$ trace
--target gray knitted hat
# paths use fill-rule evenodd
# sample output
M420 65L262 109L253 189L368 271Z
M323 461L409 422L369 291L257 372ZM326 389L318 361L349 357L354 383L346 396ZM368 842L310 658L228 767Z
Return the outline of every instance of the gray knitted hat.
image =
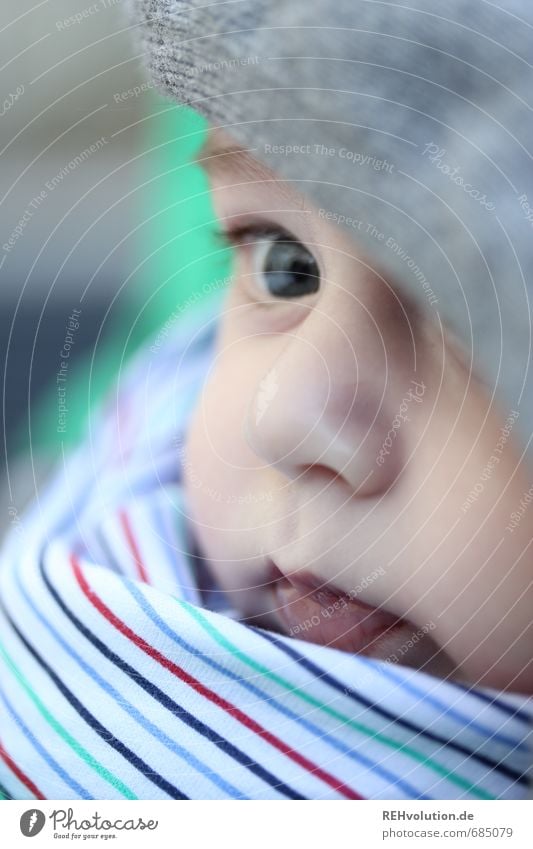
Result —
M223 127L241 144L306 195L331 220L346 228L374 262L458 337L475 373L486 381L504 413L519 410L518 428L533 458L533 378L529 372L531 341L530 295L533 288L533 4L528 0L507 0L505 10L486 0L448 0L440 5L426 0L411 0L408 6L392 0L225 0L181 2L177 0L129 0L147 64L156 84L170 96L204 114L212 125Z

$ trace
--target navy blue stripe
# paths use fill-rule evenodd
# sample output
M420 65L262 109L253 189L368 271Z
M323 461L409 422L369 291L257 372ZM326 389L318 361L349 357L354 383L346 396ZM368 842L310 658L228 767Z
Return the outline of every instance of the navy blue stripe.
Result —
M512 706L500 701L495 697L488 694L454 681L455 682L447 682L471 696L480 700L499 710L512 718L517 720L529 726L533 719L533 712L530 714L518 707Z
M453 749L469 758L473 758L493 770L519 783L527 785L529 780L529 776L504 764L454 741L443 737L426 729L419 728L417 725L406 719L395 715L376 703L366 698L360 692L356 693L346 687L343 683L292 648L269 633L254 626L250 626L258 634L271 642L315 676L326 682L331 687L395 724L403 727L420 737L425 737L447 748Z
M248 798L232 785L217 775L206 765L197 758L187 749L172 739L153 723L140 711L135 707L74 650L71 645L71 641L67 642L38 609L22 584L20 576L17 571L15 578L18 589L30 609L48 631L83 670L99 686L131 717L141 725L143 729L180 758L184 759L189 769L205 776L217 786L233 798ZM23 726L26 737L30 734L29 729ZM0 699L2 692L0 687ZM38 745L36 740L34 745Z
M174 701L154 684L148 680L126 662L113 652L80 621L67 606L52 585L49 579L41 559L39 566L43 580L47 588L58 605L65 614L86 639L90 642L109 660L113 663L151 696L187 725L216 745L220 749L269 785L290 799L301 800L305 798L254 761L247 755L208 726L195 717Z
M10 715L19 728L22 733L52 770L57 773L66 784L74 790L78 797L85 800L91 800L95 798L87 790L68 774L39 741L22 720L0 688L0 697Z
M261 701L266 702L274 709L303 726L323 742L327 743L360 764L379 775L392 786L398 785L406 794L408 798L424 799L428 800L432 797L424 795L415 787L369 758L337 739L305 717L300 716L286 706L279 703L274 697L231 670L224 667L204 652L189 644L168 626L161 618L150 604L145 596L131 581L126 581L126 587L145 612L160 629L175 642L196 657L199 657L207 664L254 694ZM189 604L181 606L189 615Z
M437 697L433 695L433 689L429 690L412 683L412 678L419 673L404 667L402 675L391 670L392 663L378 663L375 667L375 673L393 682L398 687L426 702L446 717L458 722L461 728L465 727L480 734L484 740L490 739L506 746L513 751L517 749L529 753L528 745L524 739L516 735L505 734L499 730L495 730L469 713L466 708L460 710L455 707L449 695ZM447 680L442 682L447 689L452 686ZM457 693L459 700L461 694Z
M62 681L24 636L4 608L4 613L13 630L30 654L49 676L63 696L82 718L98 735L136 768L141 774L173 799L180 800L188 799L188 797L160 775L119 740L89 712Z

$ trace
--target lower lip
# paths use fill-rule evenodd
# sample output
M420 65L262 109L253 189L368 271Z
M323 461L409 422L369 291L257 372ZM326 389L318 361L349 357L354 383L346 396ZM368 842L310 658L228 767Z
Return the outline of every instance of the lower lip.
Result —
M313 590L304 585L298 586L293 582L286 579L280 579L275 583L273 588L278 607L277 613L289 635L307 641L336 648L345 651L375 657L381 657L384 640L387 636L396 636L399 629L406 626L406 622L389 613L325 589Z

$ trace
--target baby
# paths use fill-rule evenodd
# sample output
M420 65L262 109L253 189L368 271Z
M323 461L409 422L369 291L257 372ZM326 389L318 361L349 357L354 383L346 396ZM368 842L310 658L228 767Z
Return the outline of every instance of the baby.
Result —
M533 192L529 147L533 142L532 113L525 108L531 81L525 20L532 13L528 3L516 2L515 15L477 0L449 0L446 17L435 17L433 4L422 2L414 10L397 3L339 2L333 13L327 0L305 3L166 3L133 2L147 64L161 90L205 115L212 129L198 160L209 176L221 240L235 246L234 278L222 314L216 361L188 433L186 495L198 544L214 581L246 619L303 639L380 659L395 659L436 674L523 693L533 693L533 581L531 521L521 519L531 497L531 326L528 288L533 268L530 226L523 203Z
M132 0L148 64L160 89L205 115L210 129L196 160L207 173L218 224L218 249L234 246L233 278L225 291L205 300L136 356L79 448L11 530L0 553L0 797L66 799L531 799L533 671L531 484L533 397L529 288L533 279L529 202L533 197L530 45L531 5L514 1L513 13L479 0L448 0L445 17L436 15L434 4L319 0L221 2Z
M385 660L393 659L438 674L499 688L533 694L533 575L530 522L524 521L509 532L510 515L529 488L528 470L511 430L515 419L494 403L486 386L474 377L462 353L433 318L402 297L398 286L368 259L357 243L303 196L220 130L212 130L197 159L209 176L222 239L235 246L234 276L222 312L215 362L189 428L185 466L187 499L199 545L215 581L248 620L309 641ZM482 497L467 498L478 480L484 481Z

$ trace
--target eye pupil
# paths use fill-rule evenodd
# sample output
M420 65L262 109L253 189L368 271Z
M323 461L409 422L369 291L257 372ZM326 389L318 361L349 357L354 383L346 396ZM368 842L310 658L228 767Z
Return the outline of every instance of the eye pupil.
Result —
M301 243L284 235L280 235L272 241L271 245L265 257L263 272L265 282L270 294L274 296L287 298L294 297L301 297L316 292L319 288L320 279L318 266L314 258L307 248Z

